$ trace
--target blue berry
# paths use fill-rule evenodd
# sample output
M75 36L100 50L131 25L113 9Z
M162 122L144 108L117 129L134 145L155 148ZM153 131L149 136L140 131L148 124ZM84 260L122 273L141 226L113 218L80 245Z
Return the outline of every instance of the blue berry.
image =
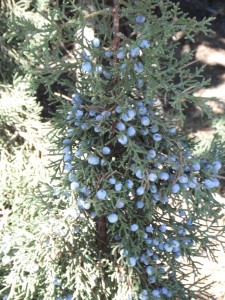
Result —
M75 191L80 185L79 182L72 182L70 185L71 190Z
M164 247L167 252L172 252L173 250L173 245L170 243L166 243Z
M120 59L124 59L125 57L125 52L123 51L121 51L117 53L117 58Z
M66 165L65 163L64 170L66 171L70 171L74 168L73 167L71 164L67 163Z
M161 134L156 133L154 134L153 135L153 140L158 141L160 141L162 138Z
M137 231L139 227L138 226L137 224L133 224L130 226L130 230L134 232L135 231Z
M142 125L147 126L149 126L151 121L150 122L150 118L145 116L144 115L141 119L141 121Z
M109 147L104 147L103 146L102 153L107 155L108 153L109 155L111 151Z
M220 161L216 161L212 163L213 170L216 174L222 166L221 162Z
M130 257L129 259L129 263L133 268L136 264L136 258L134 257Z
M64 160L63 158L64 162L70 162L72 160L72 156L69 154L65 154L64 156Z
M165 181L169 179L169 174L166 172L160 172L158 176L159 178L160 179Z
M131 57L136 57L140 55L140 49L141 48L137 47L133 49L131 49L130 53Z
M172 187L172 193L178 193L180 189L180 188L179 184L175 183L177 184L173 184Z
M123 124L120 120L116 126L116 127L119 131L123 131L127 128L126 127L124 124L124 122Z
M153 229L152 225L150 225L145 228L146 232L151 233L154 231L154 227Z
M100 161L99 157L93 156L89 156L88 159L88 163L92 165L98 165Z
M128 141L128 139L126 135L120 135L118 138L118 142L122 144L123 145L125 145Z
M71 149L70 146L67 146L63 148L62 151L64 154L68 154L69 153Z
M116 179L112 177L111 178L110 177L108 181L109 183L114 185L116 183Z
M105 200L107 196L107 194L105 190L103 189L99 190L98 191L96 194L97 198L100 200Z
M81 67L83 72L90 72L92 70L92 66L90 62L87 61L81 64L83 65Z
M144 177L143 171L139 169L135 172L135 174L139 179L143 179Z
M105 51L105 57L110 58L112 56L112 52L110 51Z
M150 131L146 128L141 128L140 132L142 136L143 135L144 136L148 134L149 132Z
M145 188L141 186L137 188L136 193L136 194L140 196L144 194L145 190Z
M130 189L133 188L134 184L132 180L128 179L126 182L126 186Z
M137 16L135 20L136 22L136 23L140 24L145 22L145 17L142 15L138 15L140 16Z
M122 120L126 122L130 121L135 117L136 113L134 110L130 109L126 111L126 112L121 115Z
M124 206L124 201L120 199L117 201L116 207L119 208L123 208Z
M115 189L117 192L121 191L122 187L122 183L121 182L117 182L115 185Z
M185 174L183 175L181 175L178 179L179 182L183 184L188 183L189 179L187 175Z
M92 45L96 48L98 48L100 45L100 40L98 38L94 38L92 41Z
M127 135L130 136L134 136L136 133L136 129L133 127L129 127L127 130Z
M144 48L150 48L151 45L149 41L145 39L144 39L139 43L139 47Z
M142 209L144 206L144 202L140 200L136 202L136 206L138 209Z
M157 180L157 175L155 173L151 172L149 175L149 179L152 183L153 182Z
M201 168L200 163L196 162L197 163L192 164L192 167L193 171L199 171Z
M115 110L117 113L121 113L122 111L122 110L121 106L117 106L115 109Z
M154 124L150 127L152 128L149 130L153 133L157 133L159 130L159 129L158 125Z
M146 269L146 273L149 275L152 275L154 271L154 268L152 266L148 266Z
M112 213L108 215L107 218L110 223L116 223L118 220L119 219L117 214L113 213Z
M134 64L134 70L137 72L135 73L139 73L138 74L143 72L144 68L144 65L140 62L138 62Z
M159 228L161 232L165 233L167 229L165 224L160 225L160 228Z

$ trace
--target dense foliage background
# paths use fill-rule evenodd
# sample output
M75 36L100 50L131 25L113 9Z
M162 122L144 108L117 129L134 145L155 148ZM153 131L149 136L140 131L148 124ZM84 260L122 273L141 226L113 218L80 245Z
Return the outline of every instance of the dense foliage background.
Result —
M205 86L209 86L210 72L203 70L200 63L189 63L194 60L193 47L207 36L213 38L207 19L201 21L204 16L220 16L222 12L216 0L212 5L208 2L203 8L198 2L182 1L182 8L200 21L183 16L176 5L169 1L121 1L120 36L114 35L116 13L112 16L109 8L114 6L114 1L13 1L1 1L0 28L1 33L0 56L0 133L1 153L0 172L2 180L0 192L1 208L1 294L4 299L134 299L192 299L209 299L208 288L199 286L195 294L192 284L183 281L199 268L193 257L207 254L214 259L214 247L220 243L223 230L217 223L221 224L223 206L214 199L214 192L223 189L224 133L225 124L224 115L210 110L207 104L210 99L199 98L196 93ZM159 195L153 192L155 209L147 204L149 196L142 185L145 171L149 168L146 164L151 164L151 179L161 191ZM213 128L209 135L198 144L191 139L199 128ZM153 254L146 258L142 233L152 244ZM192 168L176 175L176 163ZM196 181L190 183L195 187L184 186L186 178L193 175ZM167 174L177 176L176 181L167 182ZM128 127L129 121L128 146L123 126ZM214 99L212 106L224 107L222 103ZM105 205L95 200L104 200L109 195L110 201ZM216 181L212 183L211 176L221 178L220 186ZM145 127L149 128L151 135L146 137ZM143 159L150 149L151 158ZM147 109L151 114L139 113ZM179 261L180 255L187 259ZM94 117L99 123L93 124ZM179 221L183 225L177 228Z

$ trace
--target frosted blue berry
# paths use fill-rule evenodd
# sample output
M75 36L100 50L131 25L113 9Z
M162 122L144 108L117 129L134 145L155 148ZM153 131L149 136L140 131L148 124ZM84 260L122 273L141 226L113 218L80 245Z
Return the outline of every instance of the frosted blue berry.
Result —
M95 126L94 129L95 132L97 133L101 131L101 127L97 126Z
M134 136L136 133L136 129L133 127L129 127L127 130L127 135L130 136Z
M136 258L135 257L131 257L130 256L129 261L130 266L134 267L136 264Z
M104 55L105 53L105 57L110 58L112 56L112 52L110 51L105 51Z
M149 41L145 39L144 39L139 43L139 47L144 48L150 48L151 45Z
M126 122L130 121L134 118L136 114L135 110L130 109L126 111L126 112L121 115L122 120Z
M138 209L142 209L144 206L144 202L140 200L136 202L136 206Z
M123 208L124 206L125 205L123 200L119 199L117 202L116 207L119 208Z
M149 130L153 133L157 133L159 130L159 129L158 125L154 124L150 127L152 128Z
M139 73L138 74L143 72L144 68L144 65L140 62L138 62L134 64L134 70L137 72L135 73Z
M161 294L159 289L154 289L152 292L152 296L156 298L161 298L160 295Z
M68 144L72 141L69 139L64 139L63 142L63 144Z
M157 175L155 173L151 172L148 177L151 182L153 182L157 180Z
M92 66L90 62L87 61L81 64L83 65L81 67L83 72L90 72L92 70Z
M145 22L145 17L142 15L138 15L140 16L137 16L135 20L136 22L136 23L140 24Z
M175 183L177 184L173 184L172 187L172 193L178 193L180 189L180 188L179 184Z
M120 121L120 122L117 123L116 127L119 131L123 131L127 128L126 127L124 123Z
M176 135L177 131L178 130L174 127L172 127L167 130L169 134L174 135Z
M107 155L108 153L109 155L111 151L109 147L104 147L103 146L102 153Z
M107 218L110 223L116 223L118 220L118 215L114 213L112 213L108 215Z
M142 79L138 79L136 85L138 89L139 87L139 89L143 87L144 83Z
M127 136L125 135L120 135L118 139L118 142L123 145L127 144L128 140Z
M132 180L128 179L126 182L126 186L130 189L133 188L134 184Z
M160 228L159 228L161 232L165 233L167 229L165 224L160 225Z
M169 179L169 174L166 172L160 172L158 176L159 178L160 179L165 181Z
M146 232L151 233L154 231L154 228L150 225L145 228Z
M65 154L63 159L65 163L66 162L70 162L72 160L72 156L69 154Z
M141 48L137 47L133 49L131 49L130 53L131 57L136 57L140 55L140 49Z
M179 182L183 184L188 183L189 179L187 175L185 174L183 175L181 175L178 179Z
M153 149L152 149L148 151L148 156L152 159L156 157L156 151Z
M117 182L115 185L115 189L117 192L121 191L122 187L122 183L121 182Z
M216 161L212 163L213 171L216 173L219 171L222 166L222 165L220 161Z
M138 111L140 115L144 115L147 114L147 108L144 106L140 106L138 110Z
M138 230L139 228L137 224L133 224L130 226L130 230L134 232Z
M173 251L173 245L170 243L166 243L164 247L166 251L170 253L171 252Z
M67 146L63 148L62 151L65 155L66 154L69 153L71 149L70 146Z
M188 187L194 189L197 187L198 183L196 178L191 178L188 182Z
M96 66L95 68L95 72L98 73L102 73L103 69L102 66Z
M121 106L116 106L115 110L117 113L121 113L122 111L122 110Z
M149 132L148 128L141 128L140 131L141 135L146 136Z
M158 141L160 141L162 138L161 134L156 133L154 134L153 135L153 140Z
M136 194L140 196L144 194L145 190L145 188L141 186L137 188L136 193Z
M143 179L144 178L144 174L142 170L138 169L139 170L136 170L135 174L139 179Z
M108 181L109 183L114 185L116 183L116 179L112 177L111 178L110 177Z
M99 190L96 194L96 197L100 200L105 200L107 196L107 194L105 190L103 189Z
M154 194L157 193L157 189L158 190L156 185L154 184L153 183L150 187L151 194L152 193Z
M88 159L88 163L92 165L98 165L100 161L99 157L93 156L89 156Z
M149 275L152 275L154 271L154 268L152 266L148 266L146 269L146 273Z
M75 191L80 185L79 182L72 182L70 185L71 190Z
M70 164L68 163L64 165L64 170L67 171L71 171L73 168L74 167Z
M98 48L100 45L100 40L98 38L94 38L92 41L92 45L96 48Z
M118 52L116 56L117 56L118 59L124 59L125 57L125 52L123 51L119 51L121 52Z
M220 183L220 182L217 178L213 178L210 180L214 183L214 187L219 187Z
M107 78L107 79L111 77L111 73L109 71L105 70L102 71L104 72L102 72L105 78Z
M144 126L149 126L151 122L149 117L144 116L142 117L141 118L141 124Z
M197 163L192 164L192 167L193 171L199 171L201 168L200 163L196 162Z

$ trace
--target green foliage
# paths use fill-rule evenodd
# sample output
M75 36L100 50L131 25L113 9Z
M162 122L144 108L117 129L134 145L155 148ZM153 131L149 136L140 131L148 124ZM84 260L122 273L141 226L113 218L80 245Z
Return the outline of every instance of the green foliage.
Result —
M1 280L2 296L9 300L70 299L92 300L115 299L203 299L207 294L207 288L194 283L194 287L186 282L190 275L198 271L197 257L207 255L214 257L214 247L219 244L223 229L218 226L223 207L214 198L213 194L219 183L217 179L221 164L219 160L219 141L214 152L205 153L207 157L196 157L192 154L195 148L195 142L188 139L188 133L185 129L185 109L188 102L199 105L203 113L210 115L209 108L200 98L194 97L193 93L208 83L201 77L201 68L191 73L188 67L194 53L186 53L179 60L176 56L177 42L172 39L181 28L192 42L197 31L207 33L208 20L199 22L182 14L177 6L168 1L144 0L140 1L114 1L114 9L99 1L88 2L62 1L53 6L47 1L20 1L15 3L4 39L16 49L17 66L26 76L14 84L13 92L2 93L1 120L2 163L10 180L5 179L2 167L3 187L2 199L12 205L12 212L3 227L1 249ZM52 121L53 130L47 136L52 142L51 163L54 175L44 171L46 142L44 128L40 118L41 111L31 93L43 84L48 100L57 105L57 111ZM37 185L37 177L46 183ZM67 49L69 43L73 44L72 51Z

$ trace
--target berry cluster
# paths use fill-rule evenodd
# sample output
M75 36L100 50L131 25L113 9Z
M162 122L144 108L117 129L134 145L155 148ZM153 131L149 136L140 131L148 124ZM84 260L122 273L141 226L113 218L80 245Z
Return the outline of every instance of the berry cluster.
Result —
M145 90L140 88L144 86L146 78L144 71L143 57L145 50L151 50L151 44L147 39L142 39L133 47L124 46L114 52L102 49L105 58L110 60L108 69L98 63L93 63L90 56L84 55L85 61L80 65L85 76L99 76L104 82L112 83L116 80L112 75L114 67L121 71L118 76L122 80L130 80L127 93L120 98L102 102L92 96L90 91L75 94L71 101L72 107L66 118L67 126L67 137L63 140L64 168L71 191L76 197L76 202L80 211L97 221L99 216L105 216L108 223L109 240L113 248L116 244L120 256L119 260L127 266L139 270L139 274L145 274L145 279L150 289L143 289L139 295L139 300L146 300L154 298L170 298L177 293L171 286L171 282L178 280L174 272L174 264L179 267L183 256L189 254L196 245L194 236L199 227L197 214L194 210L192 200L195 196L210 193L209 189L217 188L220 184L217 175L221 167L220 161L216 160L211 163L204 159L194 157L183 137L172 121L163 119L158 108L157 101L146 96ZM96 37L92 42L92 48L100 48L100 42ZM145 17L137 16L136 23L141 24L145 22ZM135 81L123 70L129 69L130 74L134 74ZM116 66L112 64L115 57L118 61Z

